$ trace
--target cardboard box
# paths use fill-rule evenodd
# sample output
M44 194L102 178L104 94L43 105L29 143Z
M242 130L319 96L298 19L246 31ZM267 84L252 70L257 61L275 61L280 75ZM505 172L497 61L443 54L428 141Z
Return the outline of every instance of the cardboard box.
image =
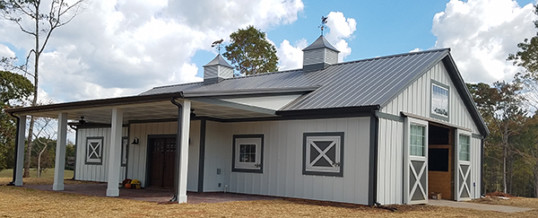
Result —
M438 200L442 199L442 194L438 192L431 192L430 195L430 199Z

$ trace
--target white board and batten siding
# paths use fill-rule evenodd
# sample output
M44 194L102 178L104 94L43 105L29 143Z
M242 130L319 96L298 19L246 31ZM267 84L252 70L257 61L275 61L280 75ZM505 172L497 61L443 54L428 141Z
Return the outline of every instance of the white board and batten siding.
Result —
M469 130L475 134L479 134L478 129L454 85L443 63L440 62L435 65L427 72L419 78L381 109L381 112L398 116L403 112L409 113L421 117L426 117L431 119L435 119L430 116L431 105L431 85L432 81L449 86L449 119L448 124ZM382 204L402 204L403 174L403 160L404 126L402 122L379 118L378 159L378 172L377 179L378 183L377 194L377 201ZM480 139L472 137L471 143L472 181L476 185L470 188L475 199L480 196L480 151ZM439 124L448 122L439 120Z
M146 172L148 137L154 135L177 135L177 122L156 122L152 123L136 123L130 124L130 132L129 137L131 142L135 137L139 138L139 145L130 145L128 159L128 169L127 176L131 179L137 179L141 181L141 184L144 188L146 184ZM199 148L200 134L200 121L191 121L190 128L189 153L188 162L187 191L197 191L198 185Z
M110 144L110 128L82 128L77 131L77 140L76 144L77 146L76 153L75 180L105 182L107 181L108 171L109 152ZM102 160L101 164L86 164L87 138L89 137L103 137ZM121 165L120 172L120 180L125 179L125 167ZM122 132L122 137L127 137L128 131L128 127L123 127Z
M225 191L240 193L300 198L364 204L368 204L368 200L370 132L370 117L354 118L273 121L253 122L222 123L207 121L207 126L205 150L204 186L204 192ZM311 175L303 175L303 133L311 132L344 132L344 144L343 177ZM264 138L263 157L263 173L241 172L232 172L232 152L233 136L242 134L263 134ZM217 168L221 169L221 174L217 175Z

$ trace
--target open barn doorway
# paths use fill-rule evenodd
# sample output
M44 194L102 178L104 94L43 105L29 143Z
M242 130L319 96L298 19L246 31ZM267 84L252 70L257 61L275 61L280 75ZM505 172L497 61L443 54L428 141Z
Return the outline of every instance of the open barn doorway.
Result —
M428 187L429 193L440 193L441 199L454 200L453 191L453 160L454 155L453 130L451 128L433 123L429 123L428 140Z

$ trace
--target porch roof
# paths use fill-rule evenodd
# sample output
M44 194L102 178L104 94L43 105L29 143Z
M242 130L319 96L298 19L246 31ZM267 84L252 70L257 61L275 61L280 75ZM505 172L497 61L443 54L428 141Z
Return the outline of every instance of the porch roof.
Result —
M192 92L185 95L182 91L178 92L131 96L82 101L70 102L30 107L16 108L5 110L9 113L17 115L30 115L41 117L57 118L59 113L67 113L70 120L78 120L83 116L85 121L93 123L111 123L111 112L113 107L118 107L124 109L124 123L135 121L160 120L173 119L178 117L178 108L171 102L175 99L189 99L192 103L191 107L193 112L196 116L216 118L217 119L240 119L249 118L272 117L277 116L276 111L308 92L315 90L318 87L300 87L298 88L282 89L232 90L225 92Z

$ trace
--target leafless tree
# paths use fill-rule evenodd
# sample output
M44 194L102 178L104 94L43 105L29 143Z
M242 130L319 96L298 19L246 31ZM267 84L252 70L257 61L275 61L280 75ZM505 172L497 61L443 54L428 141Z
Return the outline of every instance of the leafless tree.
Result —
M0 11L3 15L4 19L11 21L17 25L22 32L27 34L34 39L34 46L28 53L26 57L26 61L24 65L17 67L27 75L33 78L35 87L31 106L36 106L38 102L39 74L39 65L40 57L50 39L53 32L57 29L67 24L75 18L81 6L82 0L69 1L63 0L51 0L47 1L37 0L0 0ZM35 120L31 115L27 140L28 144L28 151L32 151L32 143ZM25 160L24 177L28 177L31 157L31 152L27 152ZM28 71L28 66L33 64L33 69ZM33 63L30 62L33 57Z

